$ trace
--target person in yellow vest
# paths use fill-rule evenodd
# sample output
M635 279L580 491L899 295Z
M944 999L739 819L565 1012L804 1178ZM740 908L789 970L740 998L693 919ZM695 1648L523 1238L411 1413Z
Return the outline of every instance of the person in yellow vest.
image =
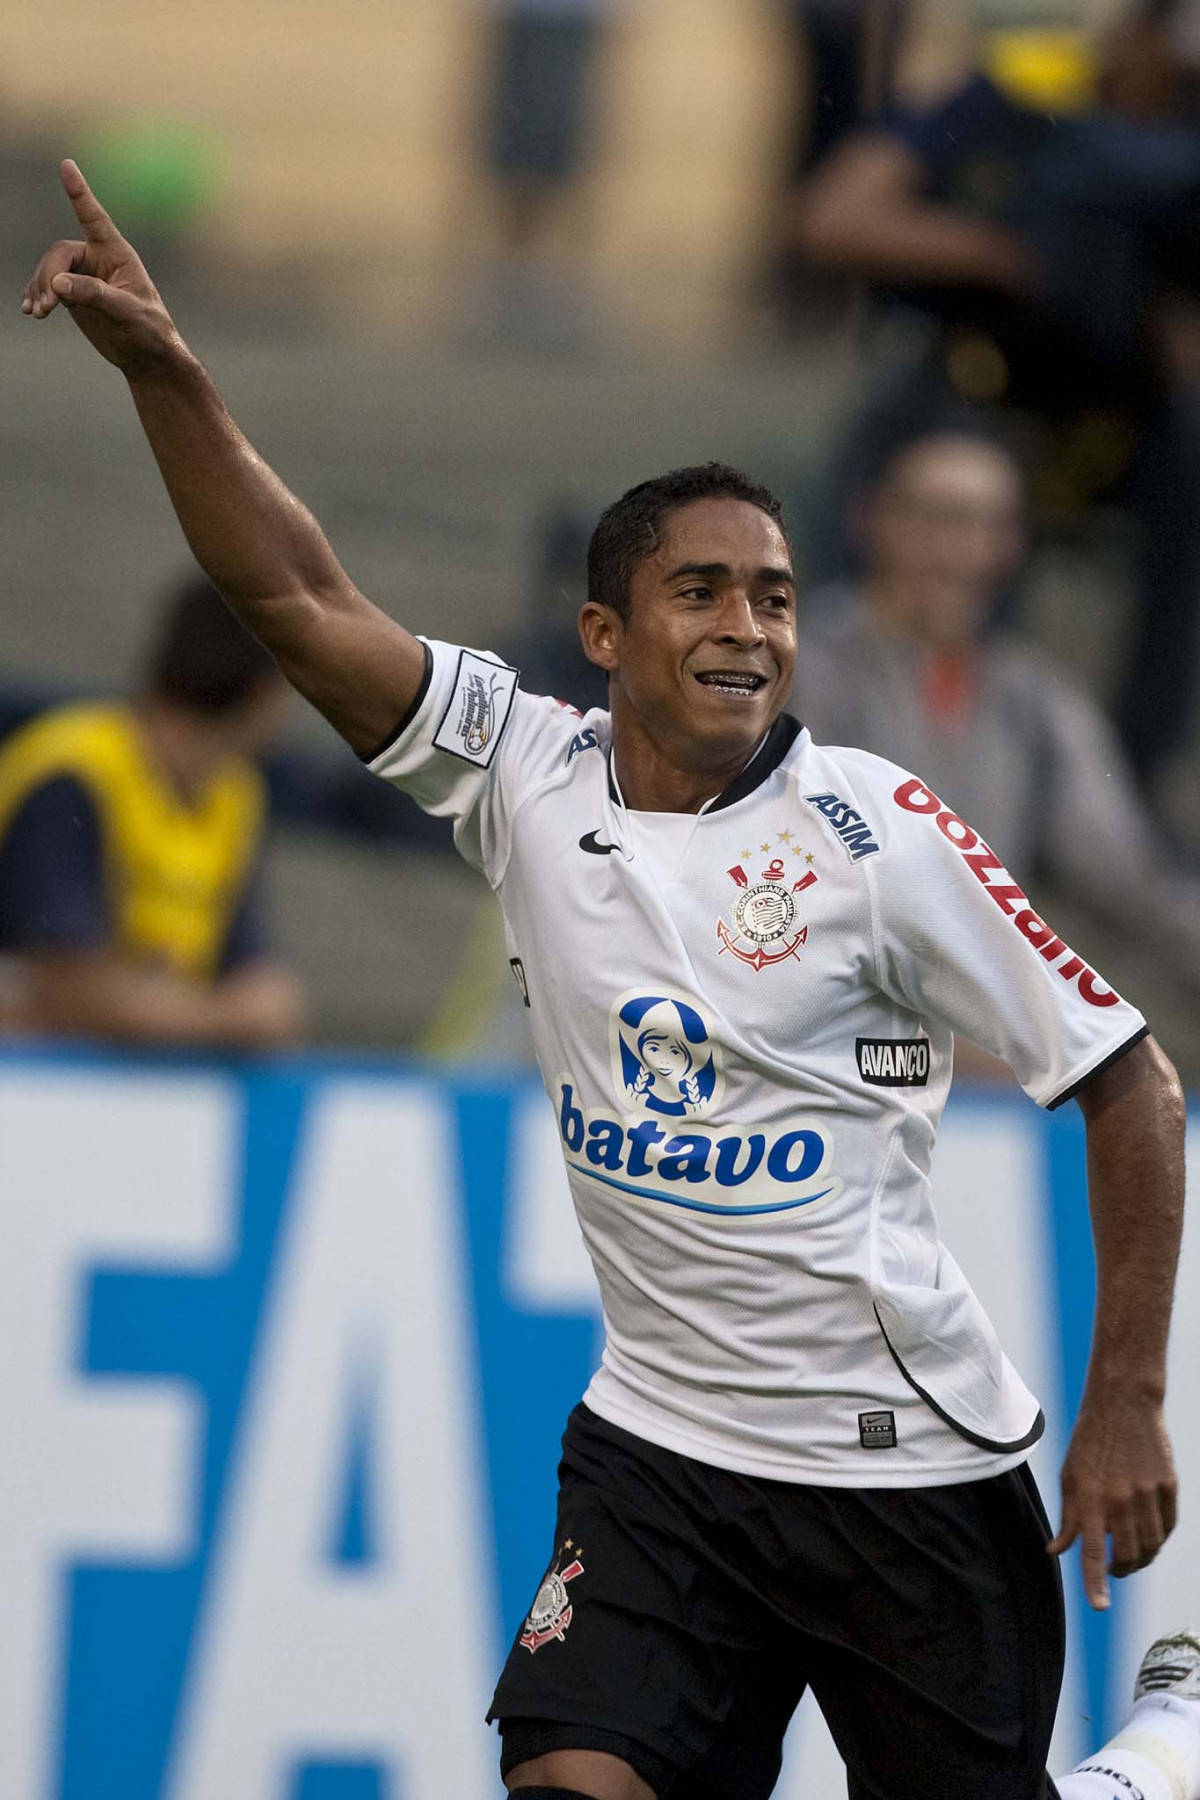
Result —
M299 982L270 953L262 925L259 876L266 810L264 784L254 759L278 733L289 692L267 653L240 627L207 582L195 577L175 593L150 654L141 691L133 700L63 706L33 719L0 746L0 952L7 974L0 1018L9 1029L141 1044L256 1049L286 1045L304 1030L305 1006Z

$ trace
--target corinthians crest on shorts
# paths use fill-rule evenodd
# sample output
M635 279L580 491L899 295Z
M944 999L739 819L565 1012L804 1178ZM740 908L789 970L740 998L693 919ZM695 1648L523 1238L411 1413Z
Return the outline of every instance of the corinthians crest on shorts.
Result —
M783 856L776 856L761 870L759 880L754 883L741 862L726 871L739 891L730 909L731 926L722 918L717 921L718 955L728 952L757 971L795 956L798 961L800 948L807 942L808 926L799 920L797 896L813 886L819 877L810 868L793 881ZM743 852L746 861L750 852Z
M527 1619L518 1639L519 1645L534 1653L553 1639L562 1642L573 1617L573 1607L567 1593L567 1584L585 1572L577 1546L569 1539L557 1554L554 1565L542 1581ZM569 1554L572 1560L564 1564L564 1560Z

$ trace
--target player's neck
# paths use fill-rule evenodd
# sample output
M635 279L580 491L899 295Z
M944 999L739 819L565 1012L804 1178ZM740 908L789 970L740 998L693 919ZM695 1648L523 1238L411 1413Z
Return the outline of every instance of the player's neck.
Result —
M643 731L614 729L613 767L622 798L630 811L696 813L725 790L736 778L755 754L758 744L738 746L732 754L700 767L693 748L681 749L657 742Z

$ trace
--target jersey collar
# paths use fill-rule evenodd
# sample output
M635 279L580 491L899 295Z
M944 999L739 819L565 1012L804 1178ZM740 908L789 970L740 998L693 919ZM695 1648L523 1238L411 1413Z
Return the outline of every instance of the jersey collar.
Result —
M739 802L757 789L778 767L794 743L802 728L800 723L789 714L783 712L775 721L748 762L726 789L701 809L702 815L724 809ZM618 786L613 765L613 752L610 744L607 760L608 795L613 804L624 809L625 803Z

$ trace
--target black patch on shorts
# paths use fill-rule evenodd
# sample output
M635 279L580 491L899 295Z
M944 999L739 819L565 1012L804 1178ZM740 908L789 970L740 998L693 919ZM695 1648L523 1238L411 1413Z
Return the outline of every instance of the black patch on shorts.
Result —
M860 1442L864 1449L895 1448L897 1441L894 1412L890 1410L865 1411L858 1415Z

